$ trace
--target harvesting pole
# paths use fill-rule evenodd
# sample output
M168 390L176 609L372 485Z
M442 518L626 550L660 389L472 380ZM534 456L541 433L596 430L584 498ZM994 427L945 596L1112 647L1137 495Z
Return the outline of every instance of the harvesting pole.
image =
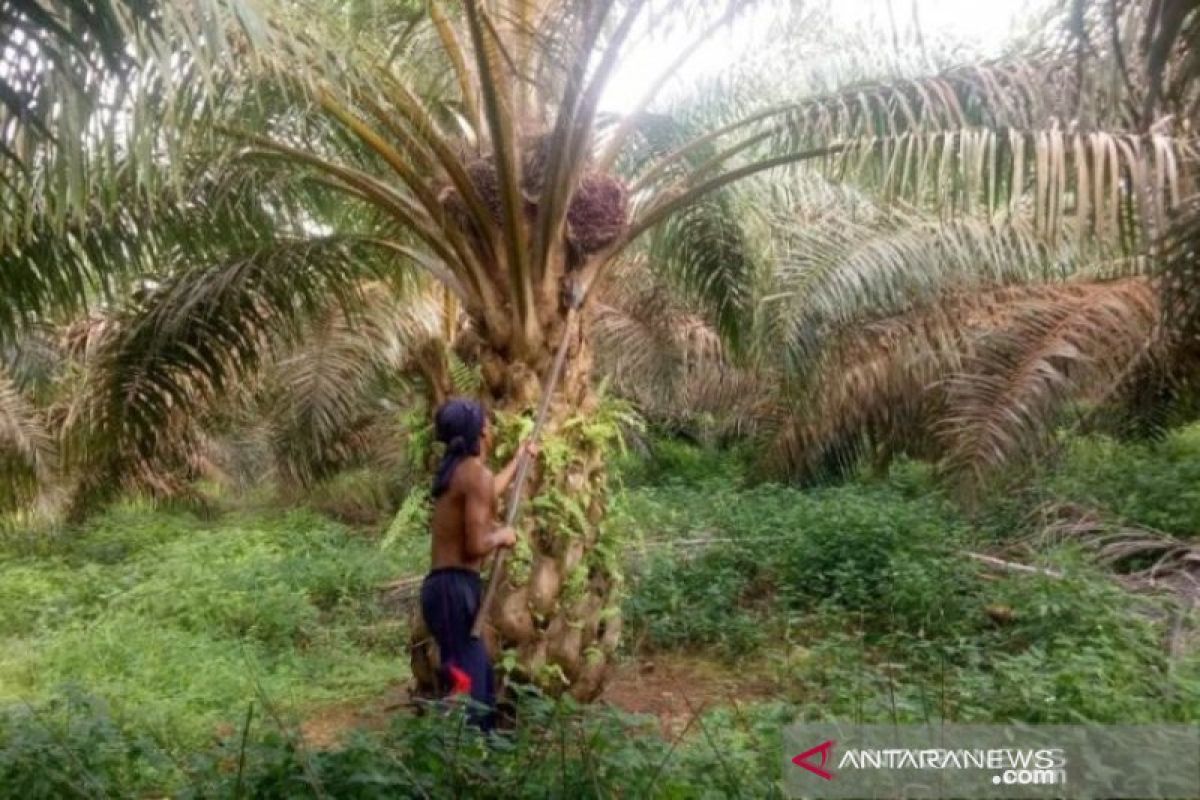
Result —
M564 325L562 338L559 344L551 370L545 381L534 427L529 441L538 442L547 418L551 401L565 365L572 327L586 294L574 281L570 289L568 313ZM481 635L498 588L503 581L506 558L510 548L503 547L498 549L494 558L485 592L471 630L471 636L478 639ZM515 523L519 512L523 486L529 470L530 460L523 448L518 455L517 467L506 506L505 527L512 527Z

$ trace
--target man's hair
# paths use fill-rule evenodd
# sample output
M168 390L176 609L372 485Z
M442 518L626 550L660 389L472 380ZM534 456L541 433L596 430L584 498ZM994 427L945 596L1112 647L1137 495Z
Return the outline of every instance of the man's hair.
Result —
M463 459L480 454L480 439L486 420L486 416L480 404L470 399L456 397L445 402L438 410L435 416L435 438L447 446L434 478L431 495L435 498L440 497L448 489L455 470Z

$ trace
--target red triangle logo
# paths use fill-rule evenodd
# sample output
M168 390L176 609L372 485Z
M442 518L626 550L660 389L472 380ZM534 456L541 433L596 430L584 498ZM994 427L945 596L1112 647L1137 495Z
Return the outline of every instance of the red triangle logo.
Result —
M832 780L833 775L824 769L835 741L828 740L794 757L792 763L809 771L826 780ZM806 760L820 753L820 765L814 765Z

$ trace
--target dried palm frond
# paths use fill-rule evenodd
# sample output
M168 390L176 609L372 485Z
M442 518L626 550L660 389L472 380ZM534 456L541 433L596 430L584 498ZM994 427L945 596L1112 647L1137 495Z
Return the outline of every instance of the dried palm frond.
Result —
M950 376L945 385L946 409L939 431L947 445L945 468L969 484L979 485L989 471L1038 451L1053 431L1057 408L1074 396L1118 385L1151 345L1158 314L1157 295L1146 280L1128 279L1111 283L1064 286L1045 296L1022 304L1004 327L990 332L974 345L960 374Z
M1154 529L1114 522L1095 510L1068 503L1053 502L1040 506L1029 515L1039 523L1034 536L1035 543L1056 542L1070 542L1082 546L1097 562L1118 570L1124 583L1137 589L1154 590L1166 589L1195 597L1200 594L1200 545Z
M56 456L53 438L46 428L43 416L18 389L6 372L0 369L0 513L16 510L30 503L49 483L55 468Z
M867 325L861 332L846 334L830 351L814 378L782 396L783 412L774 433L770 459L793 474L811 469L833 449L849 447L846 457L853 461L872 442L943 459L947 473L970 489L995 469L1036 453L1045 445L1059 411L1068 400L1117 383L1147 349L1157 319L1156 293L1145 279L1134 278L1108 282L1017 287L952 295L912 312Z

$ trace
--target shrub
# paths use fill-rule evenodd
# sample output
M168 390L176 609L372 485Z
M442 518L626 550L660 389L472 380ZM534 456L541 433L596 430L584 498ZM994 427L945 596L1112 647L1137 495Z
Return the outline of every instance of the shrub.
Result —
M749 712L739 725L720 713L697 720L697 732L676 744L661 738L652 721L600 706L583 708L568 700L552 701L530 694L517 703L515 729L487 738L467 725L459 712L396 717L390 729L381 735L358 734L337 750L306 753L286 736L271 732L254 742L242 777L225 769L193 796L232 796L240 780L249 797L288 798L309 794L315 784L325 796L344 798L389 798L401 796L496 798L615 797L779 796L778 748L776 723L782 715ZM231 739L217 756L217 762L235 763L241 744Z
M717 479L693 488L672 485L633 491L625 512L646 524L647 557L638 567L638 581L626 605L634 637L653 647L716 645L731 657L754 650L779 630L779 620L825 607L860 614L870 629L881 632L899 627L915 630L954 624L966 612L972 589L969 567L951 554L965 533L939 496L913 497L908 484L844 487L803 492L771 484L741 491Z
M131 796L169 778L173 767L164 753L147 737L129 735L114 722L104 704L77 691L71 691L36 708L28 707L0 712L0 797L28 800L56 800L67 797L106 797Z
M172 757L136 732L115 723L101 704L79 695L24 712L0 715L0 797L46 798L170 793L177 798L254 797L263 800L312 796L356 799L422 796L431 798L678 797L731 796L778 797L779 730L791 713L783 705L744 709L735 717L721 710L694 720L695 733L676 742L661 738L653 721L599 706L581 707L568 700L552 701L530 693L517 700L515 728L487 738L466 723L461 710L434 710L421 716L398 715L386 732L357 732L340 746L329 750L309 750L293 732L253 712L223 740L188 757Z
M398 477L374 467L366 467L338 473L331 477L316 483L304 493L304 502L315 510L345 524L374 528L378 527L394 512L407 489L407 484Z
M701 446L673 438L659 438L650 440L648 448L643 454L628 454L616 460L617 472L629 486L638 486L668 482L686 484L713 479L720 479L736 485L746 476L748 460L743 451L736 447L732 449Z
M1194 425L1172 433L1162 441L1121 443L1099 435L1073 439L1069 442L1064 460L1060 467L1043 479L1043 493L1052 497L1102 509L1121 519L1186 537L1200 536L1200 425Z

